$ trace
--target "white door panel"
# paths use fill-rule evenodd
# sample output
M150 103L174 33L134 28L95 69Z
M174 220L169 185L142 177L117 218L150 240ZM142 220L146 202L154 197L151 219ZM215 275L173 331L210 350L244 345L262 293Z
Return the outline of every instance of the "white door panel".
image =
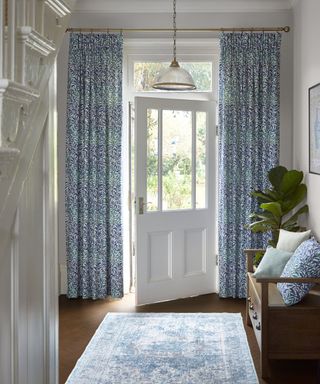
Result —
M136 105L136 217L137 281L136 298L137 304L142 304L174 299L213 292L215 287L215 253L214 234L215 214L214 210L215 192L215 142L214 103L198 101L143 98L137 97L135 101Z

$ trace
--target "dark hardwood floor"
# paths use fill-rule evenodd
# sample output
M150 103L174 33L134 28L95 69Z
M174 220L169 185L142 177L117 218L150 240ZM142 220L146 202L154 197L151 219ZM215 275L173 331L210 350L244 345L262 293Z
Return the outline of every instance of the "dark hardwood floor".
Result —
M207 295L174 301L161 303L139 307L135 307L134 299L134 295L126 295L124 299L115 301L99 300L95 301L89 300L69 300L64 296L60 296L60 384L64 383L95 331L99 324L108 312L241 312L244 319L245 317L245 301L237 299L221 299L215 294ZM316 384L320 383L316 378L317 366L317 362L313 361L274 361L271 365L271 379L264 381L260 378L259 357L259 350L253 334L253 330L249 327L245 326L250 347L257 373L261 383L284 384Z

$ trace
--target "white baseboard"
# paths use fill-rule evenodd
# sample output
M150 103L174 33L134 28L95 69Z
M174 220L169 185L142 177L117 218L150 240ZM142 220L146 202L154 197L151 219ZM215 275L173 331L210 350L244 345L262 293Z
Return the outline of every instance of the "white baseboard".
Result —
M59 282L60 280L59 289L60 295L66 295L67 293L67 265L65 264L61 264L59 265L60 269L60 277Z

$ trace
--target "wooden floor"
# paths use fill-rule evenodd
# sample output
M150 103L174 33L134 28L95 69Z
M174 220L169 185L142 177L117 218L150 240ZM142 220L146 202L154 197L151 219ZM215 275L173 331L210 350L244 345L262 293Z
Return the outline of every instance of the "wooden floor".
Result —
M64 383L87 344L93 335L97 327L108 312L241 312L244 319L245 311L245 301L237 299L221 299L214 294L139 307L135 307L134 300L134 295L126 295L124 299L116 301L93 300L69 300L64 296L60 296L60 384ZM316 378L317 367L317 363L313 361L274 361L271 365L271 379L264 381L260 379L259 359L259 350L253 335L253 330L246 326L246 330L251 351L260 383L303 384L307 384L320 383Z

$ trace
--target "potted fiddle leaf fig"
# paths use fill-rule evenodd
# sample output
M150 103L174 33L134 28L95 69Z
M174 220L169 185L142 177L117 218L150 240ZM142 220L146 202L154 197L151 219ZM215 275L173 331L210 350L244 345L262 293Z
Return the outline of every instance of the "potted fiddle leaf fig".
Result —
M282 166L278 166L268 171L268 178L271 184L270 188L263 191L259 190L255 190L252 194L259 202L260 210L251 214L250 218L254 220L252 223L246 226L253 232L271 232L272 238L268 241L271 246L275 247L277 243L279 235L279 230L282 229L295 232L301 230L298 221L300 215L308 213L308 205L302 204L306 197L307 193L307 186L302 181L304 176L302 171L294 170L289 170Z

